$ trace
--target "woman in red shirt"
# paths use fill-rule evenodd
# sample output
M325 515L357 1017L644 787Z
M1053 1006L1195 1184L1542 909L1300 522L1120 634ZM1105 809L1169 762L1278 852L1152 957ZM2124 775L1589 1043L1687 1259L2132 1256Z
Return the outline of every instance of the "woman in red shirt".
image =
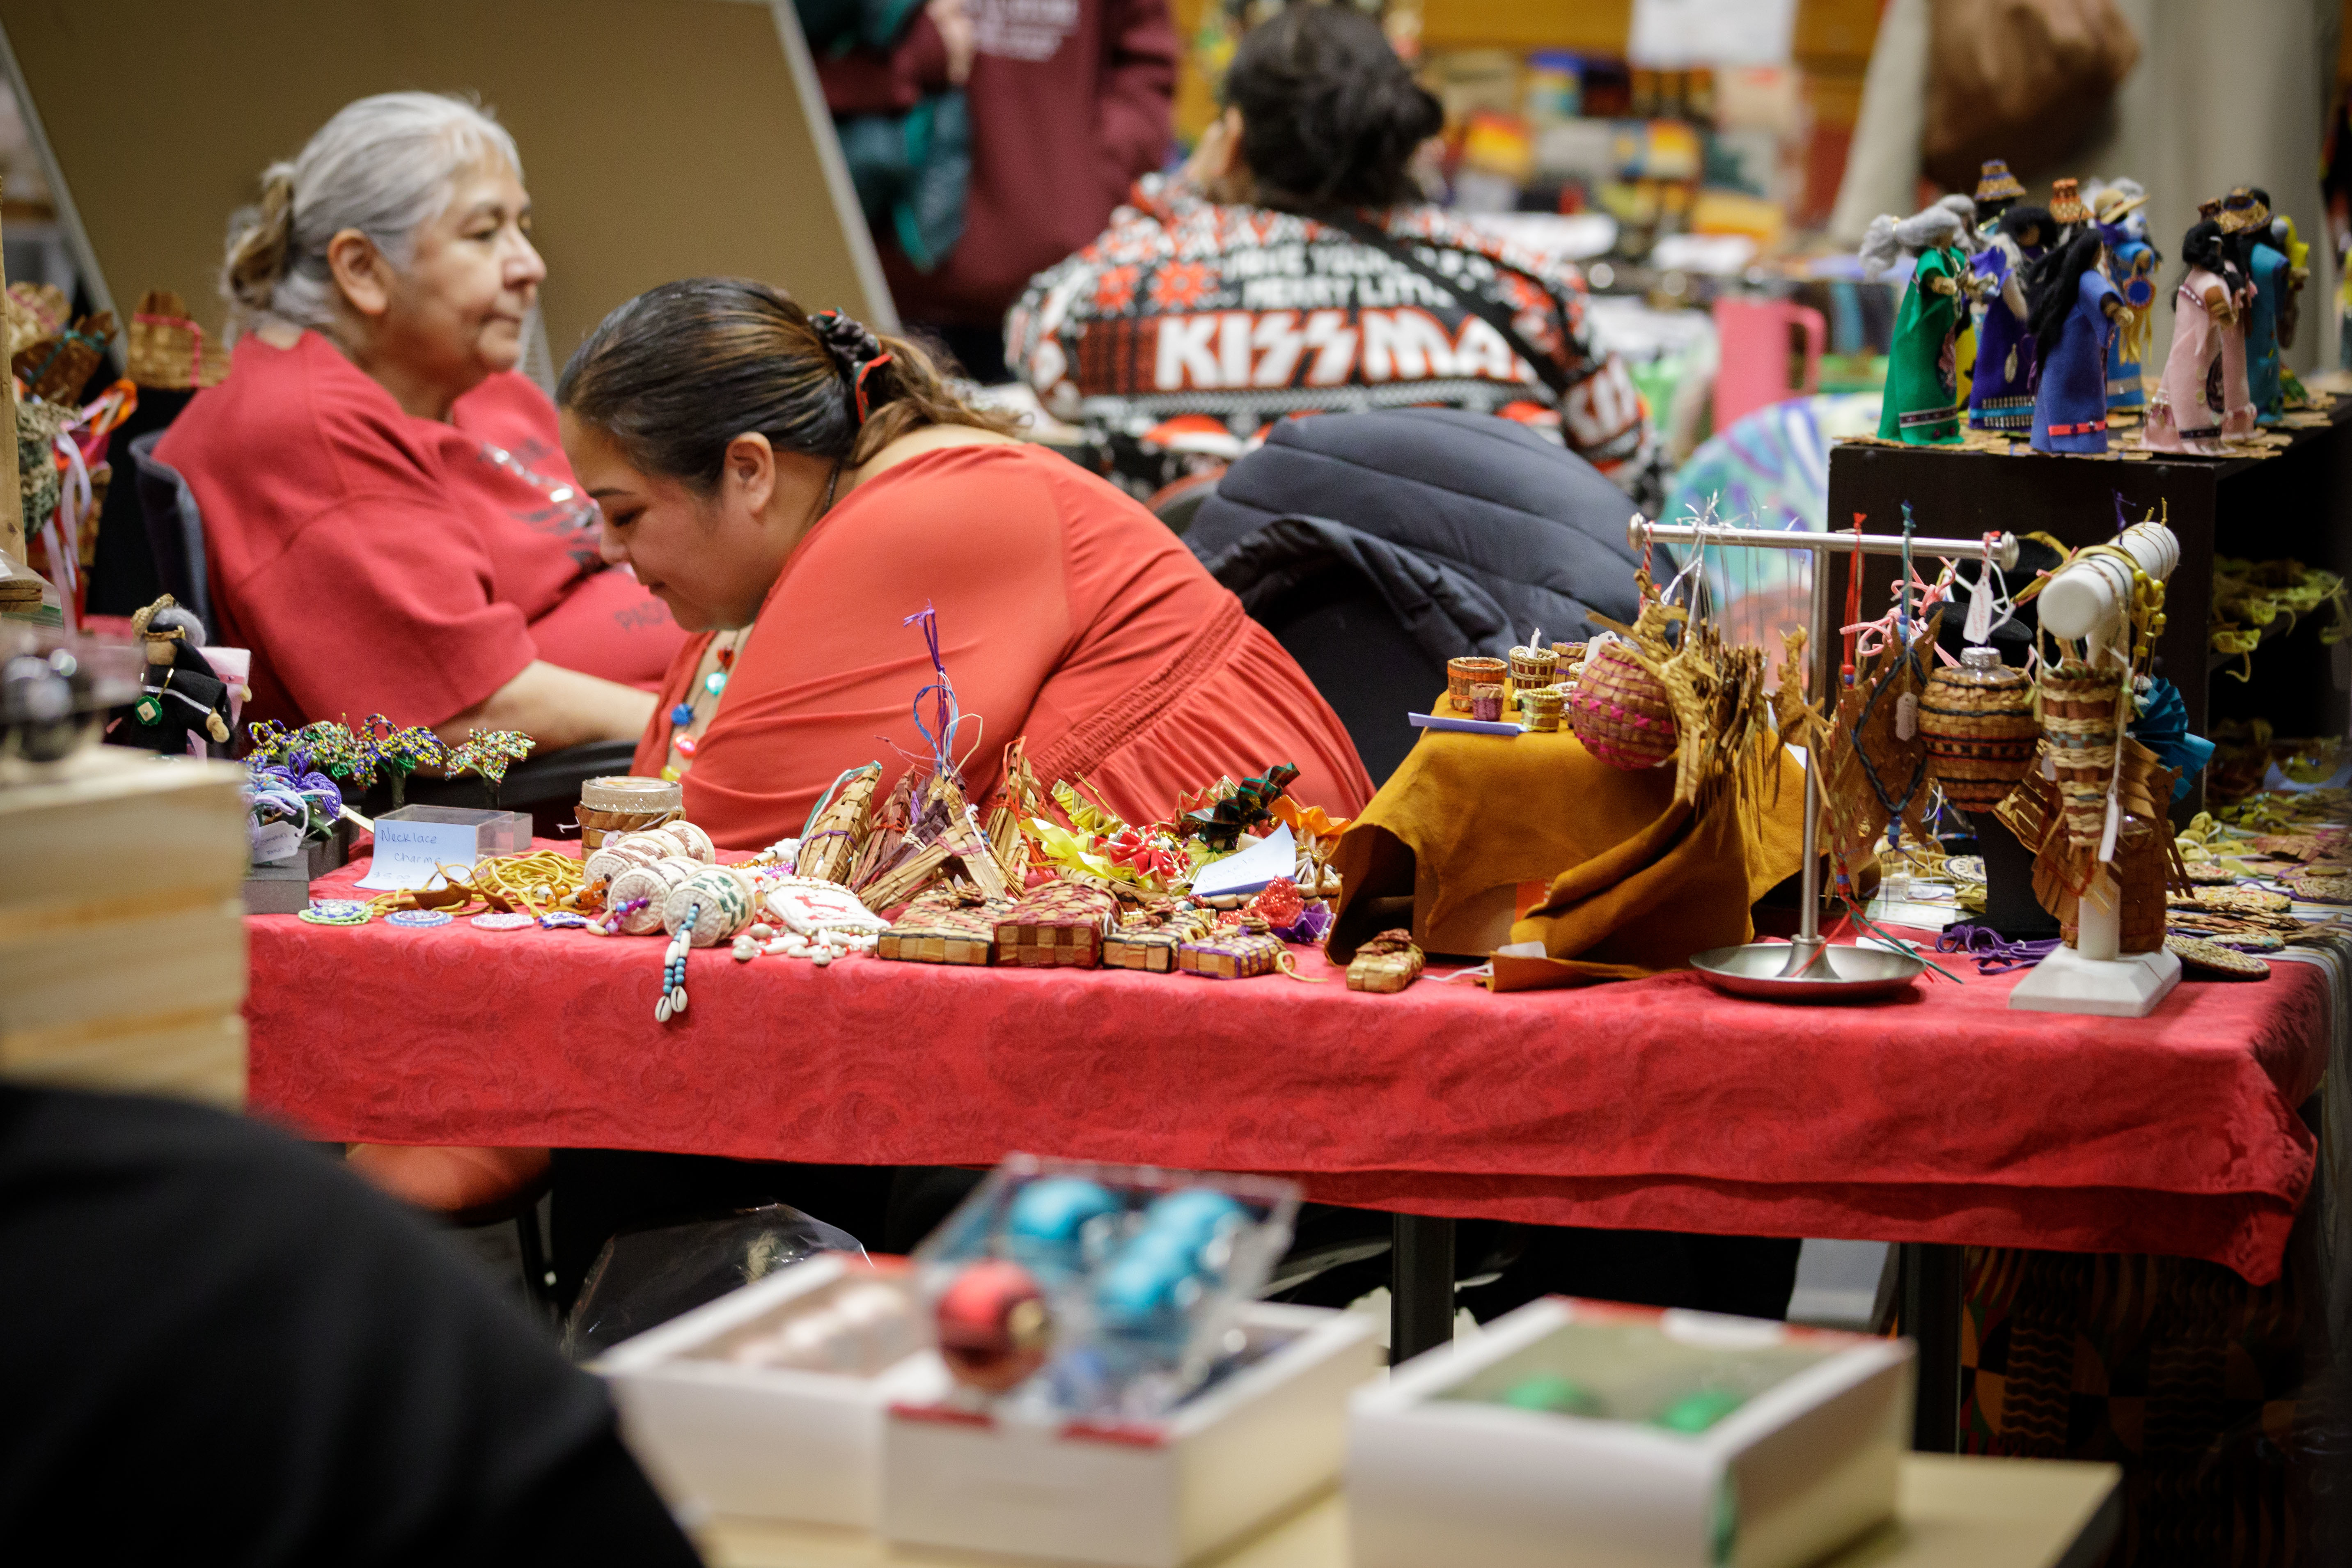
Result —
M845 768L927 752L911 705L932 678L929 647L906 618L934 607L941 656L969 723L954 741L975 801L995 785L1003 743L1021 735L1041 779L1087 779L1106 805L1132 820L1164 818L1181 791L1289 762L1302 769L1293 795L1344 816L1360 809L1372 789L1345 731L1286 651L1133 500L1051 452L1015 440L948 389L920 350L828 311L813 319L781 291L742 279L694 279L649 290L611 314L570 361L559 388L565 443L583 484L604 510L604 559L626 563L696 637L676 658L635 770L684 778L687 814L723 845L754 848L799 832L820 795Z
M639 584L598 557L595 507L577 491L546 395L514 370L545 267L530 240L530 205L511 137L481 110L457 98L396 92L359 100L338 113L292 162L267 172L262 202L232 239L226 277L236 341L228 379L196 396L156 447L157 458L184 474L204 514L216 641L254 650L250 717L299 723L383 713L400 724L429 724L454 741L473 728L523 730L545 750L639 734L654 709L650 691L683 637Z

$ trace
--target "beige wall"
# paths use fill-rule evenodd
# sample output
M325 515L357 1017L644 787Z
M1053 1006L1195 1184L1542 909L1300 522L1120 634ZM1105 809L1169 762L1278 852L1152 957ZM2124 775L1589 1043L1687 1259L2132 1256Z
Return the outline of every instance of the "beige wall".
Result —
M700 273L741 273L783 284L814 308L835 304L883 323L894 319L861 222L838 220L822 145L803 106L774 7L730 0L82 0L72 5L0 0L0 23L65 187L119 313L152 287L176 289L209 325L221 318L216 281L227 216L254 196L257 173L273 158L291 156L336 108L368 92L415 88L477 92L516 133L536 208L537 235L551 268L543 309L556 363L613 305L657 282Z

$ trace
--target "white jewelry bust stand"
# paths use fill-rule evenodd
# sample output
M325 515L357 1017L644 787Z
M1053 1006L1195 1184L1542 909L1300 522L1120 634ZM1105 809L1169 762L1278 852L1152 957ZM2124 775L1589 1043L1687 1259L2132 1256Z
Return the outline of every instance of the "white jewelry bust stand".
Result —
M2119 899L2111 865L2097 864L2079 902L2074 946L2056 948L2011 991L2011 1008L2126 1017L2146 1016L2179 983L2181 962L2168 951L2130 954L2118 953ZM2093 558L2068 564L2053 576L2041 597L2041 625L2057 637L2086 638L2092 658L2098 659L2114 634L2124 626L2132 580L2113 558ZM2141 523L2127 530L2116 540L2152 578L2166 579L2179 559L2178 540L2159 523Z
M2180 980L2181 967L2179 958L2167 950L2124 955L2117 952L2119 904L2111 869L2101 865L2079 902L2076 946L2056 948L2027 974L2011 994L2011 1008L2137 1018L2148 1015Z

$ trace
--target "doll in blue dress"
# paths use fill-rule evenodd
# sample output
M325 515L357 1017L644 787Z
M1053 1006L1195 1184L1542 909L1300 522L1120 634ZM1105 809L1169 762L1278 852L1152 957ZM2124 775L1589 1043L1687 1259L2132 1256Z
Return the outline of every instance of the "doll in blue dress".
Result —
M2030 307L2023 285L2031 265L2041 258L2053 230L2047 210L2034 205L2012 205L2003 213L1988 245L1970 260L1971 268L1990 288L1977 331L1977 351L1969 395L1969 422L1971 428L2023 434L2031 430L2037 348L2027 324Z
M2095 186L2087 198L2098 233L2106 248L2106 270L2131 314L2119 320L2108 347L2106 399L2111 426L2119 414L2140 415L2147 402L2144 382L2145 362L2152 330L2152 309L2156 294L2155 276L2164 258L2147 238L2144 189L2135 181L2118 180Z
M2037 452L2104 454L2107 449L2106 391L2108 342L2125 306L2105 269L2105 247L2095 227L2080 233L2037 265L2031 284L2031 321L2042 365L2034 401L2032 445Z

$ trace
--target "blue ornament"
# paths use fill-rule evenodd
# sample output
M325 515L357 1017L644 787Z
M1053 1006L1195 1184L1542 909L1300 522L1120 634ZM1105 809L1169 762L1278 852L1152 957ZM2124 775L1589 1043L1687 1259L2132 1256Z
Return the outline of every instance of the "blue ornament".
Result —
M1051 1177L1030 1183L1013 1198L1004 1225L1007 1250L1013 1258L1032 1268L1076 1272L1085 1267L1088 1230L1106 1228L1096 1224L1120 1213L1119 1200L1098 1184L1074 1177Z
M1166 1231L1146 1231L1129 1243L1097 1279L1094 1294L1098 1319L1106 1334L1165 1357L1179 1355L1190 1332L1189 1312L1204 1293L1197 1245Z
M1186 1238L1197 1247L1247 1225L1250 1215L1238 1201L1214 1188L1194 1187L1170 1194L1155 1201L1144 1213L1143 1226L1146 1233L1164 1233Z
M2175 801L2187 797L2192 778L2206 766L2215 749L2214 742L2188 733L2185 699L2171 681L2159 678L2151 680L2145 694L2137 699L2139 718L2127 727L2127 733L2151 751L2165 766L2180 771L2171 795Z
M694 717L694 710L690 703L681 701L670 710L669 719L674 726L682 727L691 723Z

